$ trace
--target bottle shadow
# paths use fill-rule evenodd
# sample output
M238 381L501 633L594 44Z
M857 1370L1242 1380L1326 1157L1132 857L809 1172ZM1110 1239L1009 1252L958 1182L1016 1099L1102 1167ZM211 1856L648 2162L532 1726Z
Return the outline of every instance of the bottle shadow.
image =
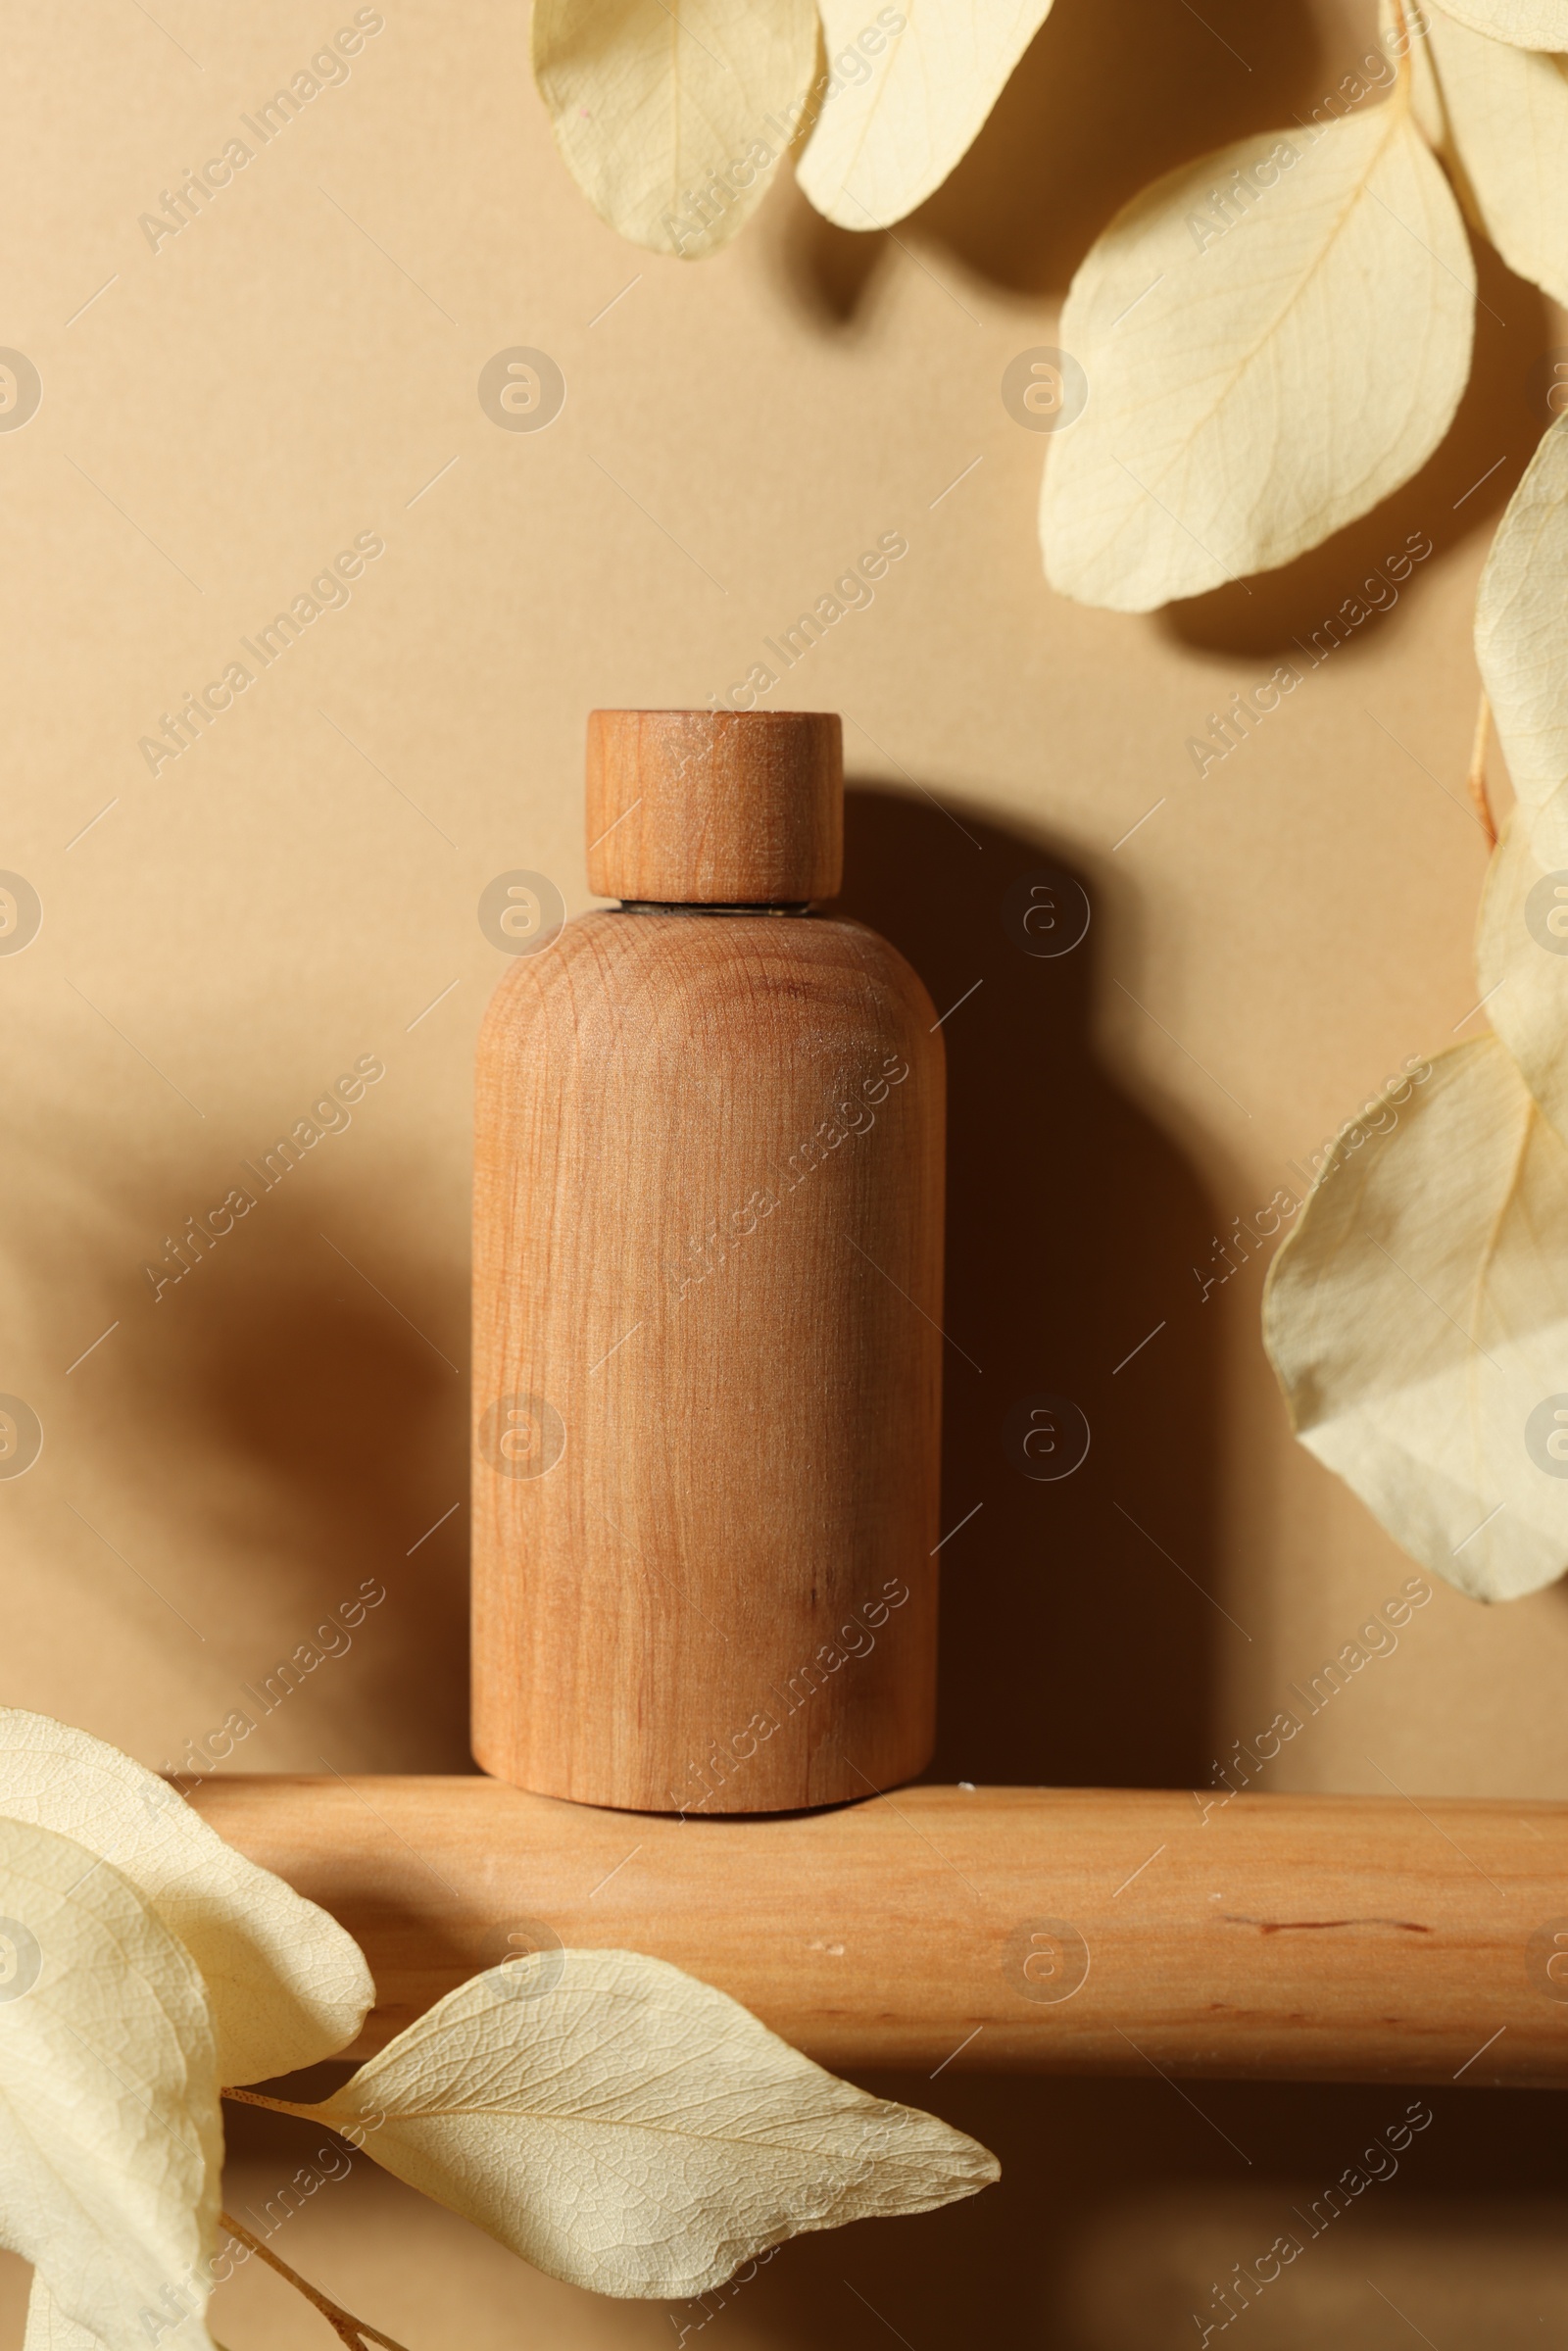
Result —
M1093 1038L1103 986L1099 892L1042 834L964 813L961 824L927 798L851 785L846 802L846 883L835 911L867 921L904 952L931 992L948 1050L949 1116L939 1739L931 1776L995 1783L1195 1786L1207 1779L1215 1640L1235 1638L1213 1593L1218 1429L1217 1318L1203 1312L1191 1266L1218 1221L1195 1169L1176 1142L1106 1074Z

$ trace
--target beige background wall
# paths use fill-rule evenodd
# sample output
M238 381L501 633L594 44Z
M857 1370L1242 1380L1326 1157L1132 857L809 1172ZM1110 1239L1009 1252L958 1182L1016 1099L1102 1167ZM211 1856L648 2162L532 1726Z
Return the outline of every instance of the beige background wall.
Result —
M1292 1444L1257 1336L1260 1257L1200 1298L1216 1249L1401 1059L1474 1031L1470 932L1485 852L1461 787L1476 694L1468 616L1490 530L1545 419L1536 363L1568 329L1486 259L1475 382L1448 446L1389 507L1290 570L1148 620L1075 609L1043 586L1032 519L1043 447L998 396L1007 361L1049 342L1069 273L1113 205L1168 164L1315 105L1365 43L1369 8L1061 0L971 158L895 238L830 229L783 183L735 249L685 268L621 245L567 182L527 76L525 11L383 0L384 29L182 232L151 249L137 219L210 155L354 13L327 0L107 0L92 10L9 12L4 341L39 369L42 406L0 441L10 722L0 855L42 898L41 933L0 967L7 1076L0 1386L39 1414L43 1455L0 1494L6 1583L5 1698L78 1720L155 1764L174 1762L367 1578L387 1591L353 1640L234 1753L242 1769L465 1769L466 1227L470 1044L501 960L474 914L484 883L510 867L541 870L581 909L580 740L591 705L706 703L884 531L909 552L769 699L843 710L854 783L848 902L900 941L954 1015L949 1328L979 1366L950 1356L946 1521L986 1505L947 1553L945 1776L1200 1785L1412 1571L1348 1494ZM1203 2088L1200 2115L1164 2083L1013 2084L908 2084L1004 2152L1005 2186L962 2212L792 2248L712 2327L737 2347L1011 2339L1114 2351L1189 2339L1192 2310L1404 2101L1387 2092ZM1247 2320L1254 2349L1312 2342L1554 2341L1568 2315L1554 2107L1452 2091L1407 2172ZM1487 1613L1446 1589L1272 1767L1275 1787L1568 1795L1565 1589ZM298 2220L298 2259L412 2343L662 2343L667 2318L549 2287L385 2183L356 2180ZM1436 544L1405 591L1232 757L1198 777L1186 739L1289 653L1411 530ZM144 1265L363 1054L386 1074L198 1269L154 1300ZM137 744L364 532L385 552L179 759L151 773ZM1072 1395L1094 1426L1090 1460L1062 1486L1025 1485L1000 1450L1006 1406L1034 1388ZM1078 878L1094 908L1088 940L1058 962L1020 955L1000 915L1007 885L1046 866ZM483 364L517 344L549 352L568 391L547 431L501 431L476 396ZM252 2282L216 2324L236 2351L315 2324ZM294 2158L260 2127L244 2140L247 2191L267 2194Z

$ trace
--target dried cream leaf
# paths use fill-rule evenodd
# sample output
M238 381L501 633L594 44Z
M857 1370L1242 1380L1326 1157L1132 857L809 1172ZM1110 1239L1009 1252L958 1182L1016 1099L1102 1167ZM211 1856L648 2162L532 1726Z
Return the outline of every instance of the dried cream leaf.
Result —
M1568 58L1512 46L1477 32L1432 9L1429 46L1442 94L1450 163L1478 225L1515 272L1535 282L1560 303L1568 303Z
M1568 1564L1568 1149L1535 1104L1509 1053L1490 1036L1436 1056L1428 1080L1345 1130L1271 1270L1264 1300L1264 1336L1299 1439L1348 1484L1394 1537L1417 1561L1479 1599L1514 1598L1555 1580Z
M1288 562L1374 506L1419 469L1446 430L1469 371L1475 274L1461 216L1439 167L1412 124L1404 95L1327 125L1241 141L1154 183L1117 216L1079 268L1062 314L1059 341L1088 374L1086 411L1049 449L1040 522L1048 576L1058 591L1112 610L1143 611Z
M1506 824L1489 868L1477 928L1477 979L1492 1026L1515 1061L1536 1104L1564 1140L1568 1141L1568 869L1543 870L1532 849L1529 828L1514 812Z
M1517 800L1537 857L1545 871L1568 864L1568 416L1548 427L1498 526L1477 594L1476 654Z
M335 2053L355 2037L374 1997L374 1986L356 1941L326 1913L226 1844L164 1780L88 1734L33 1713L0 1708L0 1815L56 1830L108 1860L136 1886L190 1953L208 1986L223 2082L246 2083L284 2074Z
M1407 44L1410 67L1410 100L1412 117L1425 139L1442 154L1451 155L1452 142L1444 102L1427 39L1418 37ZM1379 41L1386 55L1394 59L1400 55L1401 37L1398 19L1391 0L1379 0Z
M30 2285L23 2351L104 2351L102 2339L68 2317L49 2292L39 2273L35 2272Z
M469 1980L415 2023L322 2106L299 2110L343 2131L397 2177L461 2213L544 2272L612 2296L692 2296L722 2282L742 2263L791 2235L865 2217L922 2211L972 2193L999 2176L994 2157L936 2118L879 2100L834 2078L793 2049L727 1995L650 1956L570 1949L555 1986L536 1990L509 1964Z
M610 224L634 243L682 258L706 258L729 240L760 202L808 104L818 52L818 23L812 0L534 0L532 65L564 159L586 196Z
M816 209L842 227L868 231L904 218L944 182L976 137L1023 53L1049 13L1052 0L904 0L903 8L872 11L865 0L820 0L829 77L815 124L797 169L799 183Z
M74 1839L29 1824L0 1818L0 2242L34 2263L61 2317L112 2351L144 2351L155 2338L172 2351L212 2351L204 2321L217 2218L221 2143L215 2048L205 1986L189 1954L127 1878Z
M1446 13L1476 31L1509 44L1537 50L1568 50L1568 0L1447 0Z

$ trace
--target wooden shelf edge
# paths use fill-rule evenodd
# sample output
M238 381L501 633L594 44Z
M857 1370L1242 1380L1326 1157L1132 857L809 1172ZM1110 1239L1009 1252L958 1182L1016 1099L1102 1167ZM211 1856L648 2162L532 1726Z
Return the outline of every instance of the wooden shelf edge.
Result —
M1568 2083L1568 1804L1513 1800L1377 1797L917 1787L831 1812L764 1819L672 1818L577 1807L476 1777L216 1777L191 1799L226 1839L338 1917L367 1949L380 1999L355 2054L367 2054L466 1976L529 1946L541 1925L564 1944L647 1950L731 1992L791 2042L836 2070L969 2068L1120 2074L1549 2085Z

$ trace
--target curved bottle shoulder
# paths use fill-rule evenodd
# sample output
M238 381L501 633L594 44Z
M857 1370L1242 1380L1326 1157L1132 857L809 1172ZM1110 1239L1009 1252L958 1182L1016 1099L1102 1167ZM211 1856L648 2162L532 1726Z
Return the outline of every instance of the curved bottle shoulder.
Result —
M608 1025L683 1022L708 1033L727 1003L739 1020L753 1020L770 1002L783 1018L851 1017L858 1010L884 1018L942 1052L933 1004L921 980L899 951L865 924L832 915L650 913L602 907L574 919L546 947L518 956L497 984L479 1032L481 1057L525 1031L535 1038L564 1026L582 1039Z

